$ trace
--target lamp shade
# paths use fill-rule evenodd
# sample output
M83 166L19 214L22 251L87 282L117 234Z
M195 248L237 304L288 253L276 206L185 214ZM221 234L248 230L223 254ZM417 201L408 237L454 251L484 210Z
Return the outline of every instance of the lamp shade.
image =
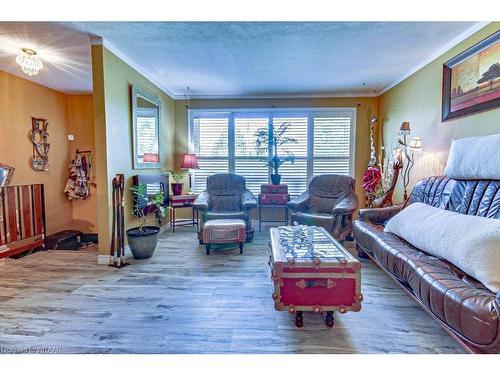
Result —
M419 137L416 137L412 138L408 146L413 152L421 152L422 148L422 139Z
M408 122L402 122L400 129L399 128L400 133L410 134L410 123Z
M199 168L196 155L194 154L184 154L183 156L183 160L180 168L183 169L199 169Z

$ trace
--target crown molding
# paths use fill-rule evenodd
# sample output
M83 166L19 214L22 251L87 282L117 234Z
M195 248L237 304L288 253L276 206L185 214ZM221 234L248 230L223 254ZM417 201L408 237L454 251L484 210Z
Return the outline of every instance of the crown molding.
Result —
M476 22L472 27L471 27L444 45L406 73L380 90L376 90L372 92L340 92L322 93L284 94L216 94L212 95L208 94L193 94L187 95L174 93L163 84L150 74L144 71L141 66L134 61L107 40L97 35L89 34L89 40L91 45L100 45L104 47L114 54L146 78L174 100L200 100L263 99L285 99L328 98L351 97L378 97L406 79L416 72L466 39L492 22L488 21Z
M88 34L88 38L89 38L90 45L98 45L102 46L103 44L103 38L97 35L93 34Z
M356 97L375 97L379 95L379 92L361 93L352 92L330 93L318 93L288 94L216 94L212 95L208 94L193 95L175 94L163 84L149 74L144 72L142 68L122 52L110 42L97 35L89 34L89 40L91 45L99 45L104 47L114 54L154 84L166 94L175 100L205 100L256 99L281 99L320 98Z
M374 93L346 92L339 93L333 92L331 93L314 93L292 94L229 94L207 95L176 95L172 97L176 100L216 100L224 99L228 100L235 99L290 99L311 98L309 99L322 98L356 97L378 97L378 92Z
M402 76L388 85L383 88L379 91L377 96L379 96L386 92L409 77L413 74L421 69L466 39L490 23L490 21L480 21L482 22L477 22L471 27L444 45L420 63L411 69Z
M89 35L90 45L101 45L123 61L132 68L142 75L167 95L173 99L177 96L167 88L160 82L154 77L150 74L145 72L140 65L139 65L122 52L120 50L107 40L99 36Z

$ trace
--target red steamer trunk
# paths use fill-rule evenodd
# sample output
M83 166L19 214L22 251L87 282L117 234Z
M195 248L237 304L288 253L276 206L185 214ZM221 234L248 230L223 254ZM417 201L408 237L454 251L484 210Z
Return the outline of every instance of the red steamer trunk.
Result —
M326 326L333 327L333 313L337 311L343 313L350 311L360 311L362 298L360 273L362 264L353 256L323 228L308 226L288 226L271 229L271 237L269 250L270 254L271 277L274 284L273 298L275 302L275 309L296 314L295 323L300 328L303 324L302 312L307 311L319 313L326 313Z
M275 194L260 193L259 196L259 202L264 205L269 204L282 205L286 205L287 203L290 199L290 195L288 194L281 194L273 193Z
M262 184L261 187L261 193L268 194L287 194L288 192L288 185L284 184L277 185L271 184Z

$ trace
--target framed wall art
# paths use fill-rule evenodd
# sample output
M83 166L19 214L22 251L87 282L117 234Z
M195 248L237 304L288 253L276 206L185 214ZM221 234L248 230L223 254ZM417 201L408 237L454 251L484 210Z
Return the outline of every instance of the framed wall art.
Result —
M500 31L497 32L443 64L442 120L443 121L494 108L500 106Z

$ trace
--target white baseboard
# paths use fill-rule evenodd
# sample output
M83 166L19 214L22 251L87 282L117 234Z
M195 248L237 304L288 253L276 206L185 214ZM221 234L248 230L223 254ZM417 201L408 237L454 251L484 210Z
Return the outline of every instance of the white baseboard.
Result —
M97 259L97 264L102 265L109 265L112 257L109 255L104 255L98 254ZM125 248L125 257L128 258L132 256L129 246L127 245Z
M100 253L97 257L97 263L100 265L109 265L111 256L107 255L100 255Z

